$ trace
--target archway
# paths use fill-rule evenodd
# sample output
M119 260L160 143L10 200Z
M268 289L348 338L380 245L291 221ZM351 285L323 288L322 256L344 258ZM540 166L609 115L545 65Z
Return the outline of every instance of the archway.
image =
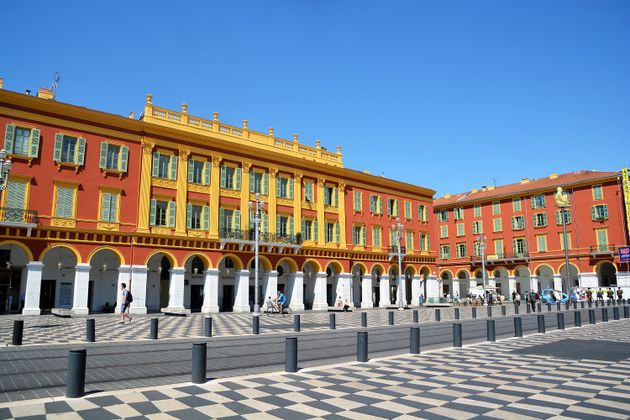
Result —
M0 245L0 313L19 313L24 306L24 301L26 289L26 283L27 271L25 267L32 259L32 254L27 248L20 244L7 241Z
M200 312L203 306L204 296L205 272L209 267L209 261L205 256L193 254L188 256L184 263L185 274L184 275L185 282L184 291L184 306L192 312Z
M554 288L554 273L552 268L547 265L541 265L536 269L537 285L537 291L541 291L546 288Z
M93 312L113 312L117 301L117 296L119 292L118 287L119 270L121 263L120 256L110 249L105 248L98 250L90 256L89 262L90 266L88 293L88 308ZM130 287L130 281L126 280L127 286Z
M470 278L468 270L460 270L457 274L457 278L459 283L459 287L458 293L457 297L461 299L465 297L469 294L470 284Z
M326 283L326 293L328 306L334 306L336 302L340 299L343 301L345 296L349 296L350 291L344 290L345 286L340 280L339 275L342 271L342 266L338 262L334 261L329 263L326 269L326 274L327 278Z
M453 279L452 274L450 271L446 270L441 273L440 277L442 285L441 291L442 290L441 298L447 298L451 296L453 292L452 277Z
M420 300L423 305L426 300L427 300L428 294L428 279L430 275L431 271L427 266L423 267L422 268L420 272L421 276L421 293Z
M579 270L574 264L570 263L569 276L569 289L575 286L579 286ZM566 273L566 265L562 265L559 271L561 276L562 283L556 288L564 290L565 286L563 285L567 284L566 279L567 278Z
M488 282L490 283L489 288L491 291L493 287L495 291L499 295L505 295L505 294L509 287L509 274L508 270L504 267L497 267L493 272L492 279Z
M413 279L416 274L416 270L412 265L405 267L404 273L405 281L404 296L405 304L408 306L412 304L412 287Z
M239 258L233 255L224 255L218 264L219 274L219 283L218 298L220 311L229 312L233 311L236 304L238 280L237 276L242 268L242 263Z
M398 297L399 272L399 268L397 264L392 264L389 271L390 285L390 304L398 306L398 301L399 295Z
M378 265L374 265L371 270L372 280L372 297L375 308L381 305L381 290L380 292L381 284L381 276L384 271L382 266Z
M319 266L316 262L312 261L308 261L303 265L304 287L304 301L305 309L309 310L313 309L313 306L315 302L315 288L317 280L316 278L318 273L320 270Z
M147 265L147 291L146 304L148 312L158 312L163 308L167 308L169 303L170 272L174 265L174 262L169 254L158 252L150 256Z
M75 251L65 246L61 245L49 249L44 255L42 260L43 264L42 277L40 293L40 307L42 313L49 312L53 308L60 308L71 309L73 305L74 291L74 285L76 272L77 258Z
M597 267L598 287L609 287L618 285L617 280L616 268L612 263L608 262L601 262Z
M519 266L514 270L515 278L515 282L516 292L524 298L524 295L530 291L531 285L530 272L528 268L524 266Z
M363 300L362 279L366 271L366 267L360 263L356 263L353 267L351 271L352 275L352 279L351 300L354 304L355 307L360 307Z

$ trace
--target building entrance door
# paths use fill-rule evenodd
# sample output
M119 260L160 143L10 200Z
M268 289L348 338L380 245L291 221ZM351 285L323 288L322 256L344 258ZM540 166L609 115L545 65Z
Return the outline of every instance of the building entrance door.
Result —
M50 311L54 306L55 302L56 280L42 280L41 284L40 297L40 308L42 312L46 311L50 312Z
M222 306L221 310L223 311L227 311L231 312L233 310L234 298L234 286L232 285L224 285L223 287L223 291Z
M3 313L8 313L9 306L8 303L8 285L0 285L0 313L5 314Z
M190 306L191 312L200 312L203 302L203 285L191 285L191 301Z

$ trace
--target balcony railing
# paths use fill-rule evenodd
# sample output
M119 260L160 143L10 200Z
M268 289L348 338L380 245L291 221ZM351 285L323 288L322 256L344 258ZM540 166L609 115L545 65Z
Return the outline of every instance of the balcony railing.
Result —
M39 221L38 216L38 211L23 209L2 207L4 208L0 208L0 226L8 226L23 227L27 229L27 235L30 236L31 230L32 228L36 227Z
M301 234L291 235L286 235L267 233L261 233L259 235L259 245L262 247L267 248L267 252L271 252L271 248L275 247L280 248L293 248L296 253L302 247L302 239ZM239 244L241 250L247 245L251 246L253 250L255 243L255 229L245 230L220 229L219 234L221 247L228 243Z
M398 251L398 247L396 246L390 246L389 249L389 253L392 254L396 254L397 256ZM400 250L401 254L404 255L406 254L406 247L402 246L401 245Z
M529 251L521 251L521 252L490 254L486 254L486 264L491 265L501 263L503 263L508 260L529 259ZM471 264L481 264L482 259L480 255L475 255L470 257Z
M616 245L601 244L600 245L590 246L590 250L591 256L594 256L603 254L610 255L614 255L616 251Z

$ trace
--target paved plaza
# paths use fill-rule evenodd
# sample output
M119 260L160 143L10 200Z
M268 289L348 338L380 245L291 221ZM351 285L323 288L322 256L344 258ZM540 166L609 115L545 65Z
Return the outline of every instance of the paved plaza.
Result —
M459 420L473 418L525 419L606 418L630 418L630 319L593 325L489 343L424 352L420 355L395 356L371 361L306 369L294 374L274 373L210 381L202 385L183 384L142 389L97 393L80 399L53 398L0 404L0 418L83 418L88 419L126 418L175 419L224 418L276 419L339 418L451 418Z

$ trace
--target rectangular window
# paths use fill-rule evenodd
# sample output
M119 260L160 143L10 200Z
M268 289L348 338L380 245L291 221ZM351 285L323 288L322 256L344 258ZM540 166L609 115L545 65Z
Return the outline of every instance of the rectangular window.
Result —
M607 205L594 205L596 206L592 206L592 220L594 221L598 221L607 220L608 218L608 210Z
M559 234L561 249L563 252L565 249L565 244L564 237L565 239L563 232L559 233ZM566 237L567 243L567 247L566 249L570 250L572 249L571 244L571 233L569 232L568 231Z
M60 161L67 163L75 163L75 154L77 142L77 138L64 135L62 141L61 157Z
M170 171L169 170L171 156L167 155L158 154L158 157L156 161L157 167L157 177L162 178L169 178ZM108 165L110 160L110 150L108 150Z
M515 230L521 230L525 228L524 216L513 216L512 219L512 229Z
M479 234L483 233L483 222L481 221L474 221L472 224L472 233L475 234Z
M387 200L387 202L388 216L392 217L396 217L399 215L398 208L398 200L396 199L391 199L391 198Z
M448 226L446 225L442 226L440 226L440 238L447 238L448 236Z
M464 243L458 243L456 246L456 257L459 258L466 258L467 256L467 245Z
M406 234L406 247L408 252L412 250L413 250L413 231L407 231Z
M453 210L454 220L462 220L464 217L464 209L462 208L454 208Z
M313 221L309 219L303 219L302 224L302 239L308 241L312 240L313 236L312 233L313 225Z
M335 188L327 186L324 186L324 204L327 206L333 206L334 204L334 194Z
M354 211L362 211L362 193L359 191L354 191L353 194L353 199L354 197L353 203L354 207Z
M537 213L533 215L533 223L534 227L546 227L547 225L547 217L546 213Z
M443 259L449 259L450 257L450 246L448 245L440 245L440 258Z
M457 236L464 236L465 234L465 224L463 223L459 223L455 226L457 226Z
M13 155L34 158L38 157L40 138L40 130L33 128L19 127L12 124L6 124L4 148L8 153Z
M188 182L190 183L204 185L209 185L209 173L210 167L209 162L198 161L193 159L188 159Z
M405 218L408 219L412 219L412 213L411 202L409 202L405 201Z
M438 211L438 222L444 222L448 221L448 210L442 210Z
M225 234L229 232L239 231L241 229L240 216L240 210L236 210L224 208L219 208L219 226L220 234ZM263 232L265 229L265 224L267 224L266 230L268 227L268 219L264 213L263 218Z
M326 222L325 236L325 240L328 244L329 243L335 242L335 223Z
M8 181L6 191L4 206L5 207L3 220L17 222L22 222L24 217L22 211L25 207L25 202L27 186L27 182L12 181Z
M304 184L304 198L306 202L313 203L314 201L314 196L313 189L314 191L314 186L313 182L305 181Z
M420 249L423 253L424 252L428 251L428 242L427 244L428 237L426 233L422 232L421 234L420 232Z
M352 236L353 234L353 244L361 246L366 245L365 230L365 226L363 225L353 225Z
M106 142L101 142L100 147L100 152L99 167L100 169L126 173L128 168L129 147L123 145L123 146ZM154 153L154 161L153 176L156 176L155 157Z
M29 145L30 141L31 133L31 129L24 128L20 127L15 127L15 138L13 148L13 154L18 155L24 156L28 156Z
M539 194L531 197L531 201L532 209L544 208L546 207L546 203L545 196L544 194Z
M494 219L493 220L493 232L501 232L502 230L502 219L500 218L496 218Z
M501 211L500 202L497 201L492 203L493 215L497 215L501 214Z
M107 192L103 192L101 195L101 215L100 220L107 222L118 222L118 205L120 194Z
M425 205L418 205L418 220L423 221L427 221L427 209Z
M220 188L239 191L241 190L241 168L236 168L231 166L225 165L221 165L220 174Z
M282 176L278 176L276 183L276 190L277 188L276 195L277 197L289 199L293 199L293 191L294 187L293 182L293 178L290 178Z
M571 223L571 214L570 210L566 209L564 211L562 210L557 210L556 213L556 224L558 225L562 225L562 213L564 213L564 217L566 225Z
M517 197L512 199L513 209L514 212L518 212L522 211L521 200L522 199Z
M379 227L373 227L373 246L376 248L381 248L382 244L382 229Z
M598 251L603 252L609 251L608 250L608 240L607 229L597 229L596 232L596 237L598 249Z
M493 241L494 243L494 252L498 259L505 257L504 256L504 244L503 239L497 239Z
M55 211L55 217L64 218L74 218L74 201L76 188L68 187L57 186L57 191Z
M153 224L156 226L167 226L168 216L168 202L164 201L156 201L155 223Z
M289 217L285 216L277 216L277 231L276 233L281 236L287 236L290 234L289 231Z
M603 198L603 192L602 185L594 185L593 187L592 185L592 190L593 200L602 200Z
M198 230L202 229L203 206L199 205L190 205L189 228L189 229Z
M370 213L373 214L382 214L382 202L380 197L374 195L370 195Z
M474 217L481 217L481 205L477 204L478 205L474 205Z
M526 242L525 238L515 238L513 241L513 245L514 253L516 257L523 257L527 256L527 253Z
M547 244L546 235L538 235L536 236L537 244L537 251L540 253L547 252Z

